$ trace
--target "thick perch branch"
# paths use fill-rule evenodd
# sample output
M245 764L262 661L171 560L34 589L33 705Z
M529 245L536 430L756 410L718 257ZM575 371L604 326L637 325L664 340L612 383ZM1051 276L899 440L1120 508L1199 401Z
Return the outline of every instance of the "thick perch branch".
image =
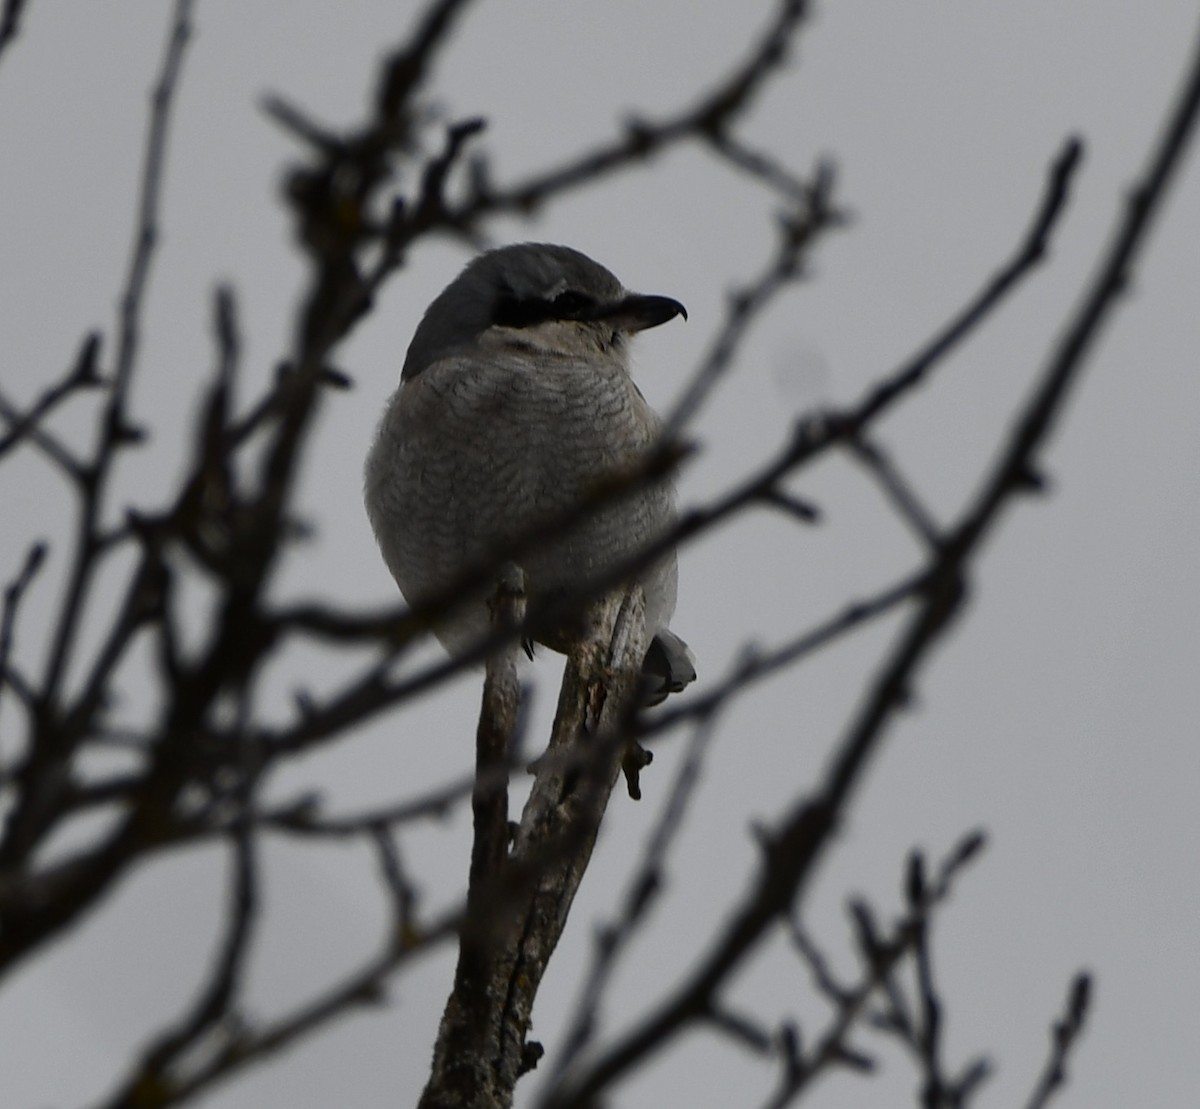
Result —
M490 657L476 750L480 787L474 793L475 832L467 910L454 986L439 1030L431 1078L420 1102L421 1109L488 1109L511 1105L515 1083L541 1056L541 1045L526 1040L537 991L589 862L607 802L620 771L631 711L636 701L645 646L644 602L639 589L624 598L613 593L593 607L589 636L568 657L555 724L548 751L536 764L536 779L508 850L506 781L490 772L506 761L521 696L515 670L520 645L514 639ZM519 624L523 603L507 580L500 585L499 621Z

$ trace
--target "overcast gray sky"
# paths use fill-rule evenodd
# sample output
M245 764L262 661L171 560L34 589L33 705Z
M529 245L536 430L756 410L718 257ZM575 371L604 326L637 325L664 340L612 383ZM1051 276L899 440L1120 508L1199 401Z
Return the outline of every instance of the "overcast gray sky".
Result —
M975 825L990 832L991 850L962 881L935 934L954 1060L985 1050L997 1066L981 1106L1019 1104L1041 1065L1070 974L1083 965L1097 975L1096 1009L1061 1106L1193 1105L1199 1080L1194 1039L1200 1008L1200 496L1200 160L1193 151L1131 287L1044 461L1053 492L1010 513L979 565L967 614L924 671L916 707L893 733L822 876L808 919L815 934L846 959L844 897L854 891L897 905L904 856L913 843L939 854ZM1088 158L1050 261L916 400L884 425L885 440L936 513L947 519L971 495L1093 266L1147 153L1200 27L1187 0L889 4L819 3L789 69L751 116L747 133L801 170L829 155L854 224L821 244L809 279L772 310L693 430L703 450L681 477L683 503L702 501L767 457L807 407L851 401L928 336L1006 257L1028 225L1049 161L1068 132L1085 136ZM152 499L175 478L195 392L212 362L208 297L219 279L238 291L249 377L262 383L284 351L303 273L278 196L282 169L297 152L257 107L264 92L281 92L336 128L361 118L379 54L408 28L416 5L378 0L200 0L170 150L162 247L155 270L135 409L157 436L125 478L127 493ZM130 235L147 91L160 63L166 4L32 0L21 37L0 64L0 327L4 389L29 399L68 364L87 328L111 328ZM449 115L486 114L499 179L560 159L610 131L628 110L675 108L740 57L773 6L768 2L484 0L463 22L430 87ZM78 1106L107 1089L134 1047L189 999L209 956L222 898L222 857L215 852L161 860L0 991L0 1106ZM615 1023L651 1005L690 964L744 888L757 853L750 830L814 779L895 625L885 625L774 681L727 712L658 913L619 974L609 1015ZM772 246L772 199L689 149L552 207L533 222L496 225L496 241L535 238L582 248L633 287L682 299L691 317L640 338L635 376L652 404L670 405L718 324L727 289L757 272ZM683 553L676 628L694 647L703 681L720 676L746 642L772 643L891 579L918 551L861 474L842 462L824 464L795 485L824 508L827 522L807 531L776 517L746 517ZM288 559L285 588L367 606L396 598L360 507L361 460L419 314L468 257L458 246L423 244L339 357L357 387L329 404L319 428L301 499L319 534ZM453 964L448 950L399 980L386 1009L354 1020L202 1100L211 1109L412 1104L420 1088ZM266 855L267 922L250 988L263 1015L304 997L375 944L385 916L369 857L347 850L271 846ZM298 769L280 787L318 786L337 807L408 797L469 767L478 679L469 676ZM662 747L638 806L619 796L536 1009L534 1033L552 1051L596 922L608 911L668 784L679 741ZM618 1092L621 1107L755 1105L775 1076L715 1036L693 1033ZM13 575L29 534L63 536L69 500L30 453L0 469L0 578ZM781 940L768 945L736 982L736 1003L773 1019L819 1013L803 970ZM462 888L468 845L462 817L402 841L429 905L448 904ZM886 1050L880 1077L830 1080L807 1105L912 1104L912 1070ZM28 605L21 650L36 658L63 547ZM558 659L535 664L539 721L552 710ZM304 681L313 660L298 657L277 695Z

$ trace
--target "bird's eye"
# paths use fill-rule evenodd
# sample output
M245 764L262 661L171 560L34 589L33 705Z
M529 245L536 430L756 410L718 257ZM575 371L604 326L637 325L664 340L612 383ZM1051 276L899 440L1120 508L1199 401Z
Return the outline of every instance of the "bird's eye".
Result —
M552 303L555 317L566 319L577 319L587 314L594 306L594 301L585 294L572 290L567 290L555 297Z
M502 296L498 299L493 310L493 322L497 325L520 329L535 326L551 320L584 320L596 318L596 303L592 298L581 292L566 290L552 299L533 297L521 299L509 293Z

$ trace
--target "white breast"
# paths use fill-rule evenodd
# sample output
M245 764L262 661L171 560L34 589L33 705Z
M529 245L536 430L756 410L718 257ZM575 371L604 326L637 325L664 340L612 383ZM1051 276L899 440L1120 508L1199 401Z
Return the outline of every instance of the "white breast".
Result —
M584 501L597 481L626 469L653 446L660 424L618 359L557 356L514 348L443 359L402 384L391 400L366 465L367 509L385 559L408 603L417 603L543 520L564 514ZM671 525L675 511L674 491L669 482L661 482L587 517L569 532L521 559L532 595L568 588L637 552ZM644 573L649 632L666 627L675 605L676 564L673 554ZM487 610L481 600L465 618L439 630L439 637L452 651L479 637L487 629Z

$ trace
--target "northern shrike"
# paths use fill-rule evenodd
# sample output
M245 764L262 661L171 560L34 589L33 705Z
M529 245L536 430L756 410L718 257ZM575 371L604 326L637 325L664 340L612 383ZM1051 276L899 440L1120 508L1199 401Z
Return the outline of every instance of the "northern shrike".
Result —
M430 304L409 345L401 375L365 464L365 499L372 526L389 569L409 604L417 604L546 524L585 504L603 480L626 472L658 444L661 423L629 376L628 345L631 334L687 314L682 304L668 297L631 294L608 270L575 249L527 242L482 253ZM531 599L560 596L635 555L669 529L675 518L675 492L670 480L662 479L585 512L571 526L527 547L518 558ZM653 637L643 666L645 702L655 703L696 678L689 650L666 626L675 609L677 569L674 552L642 571L647 631ZM485 592L433 631L452 654L480 640L490 625ZM569 629L541 634L546 645L561 651L571 642Z

